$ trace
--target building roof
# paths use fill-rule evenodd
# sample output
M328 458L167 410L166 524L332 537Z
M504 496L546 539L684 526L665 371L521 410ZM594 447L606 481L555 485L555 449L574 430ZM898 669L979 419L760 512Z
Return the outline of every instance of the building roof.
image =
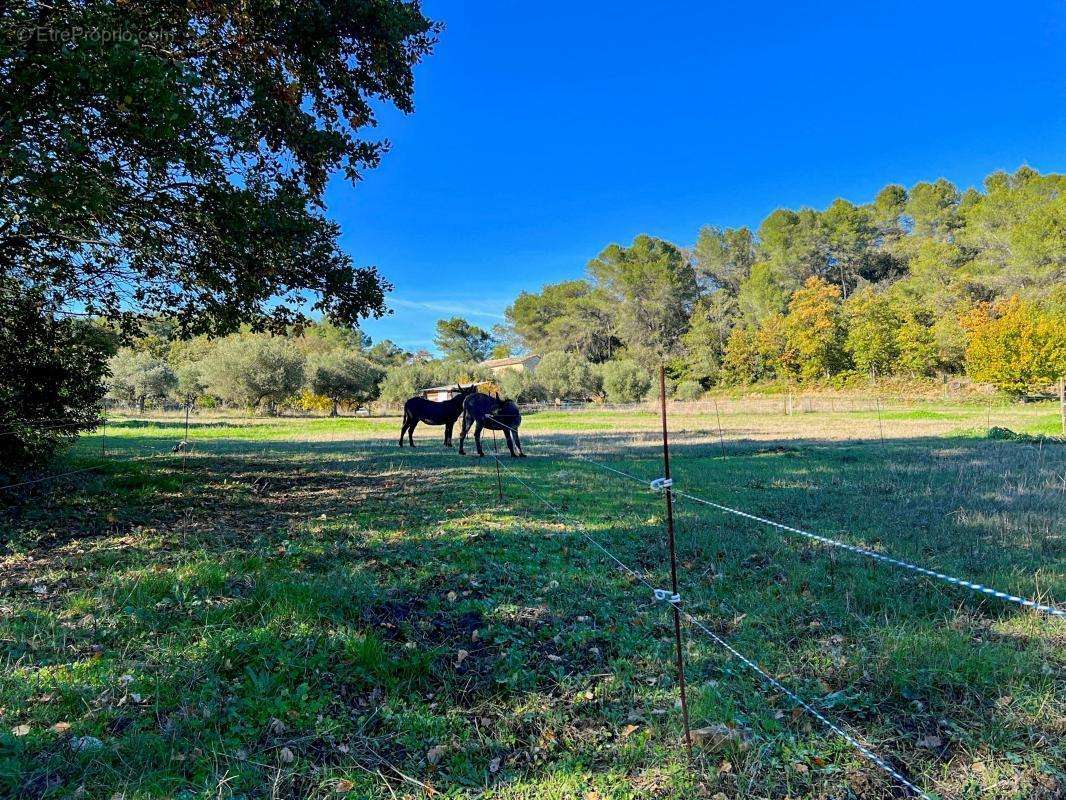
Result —
M418 393L445 391L458 391L459 389L473 385L478 386L485 385L488 381L475 381L461 384L453 384L438 386L428 387L418 390Z
M479 366L491 368L521 364L526 362L535 358L539 358L538 354L529 354L522 356L494 359L480 362Z

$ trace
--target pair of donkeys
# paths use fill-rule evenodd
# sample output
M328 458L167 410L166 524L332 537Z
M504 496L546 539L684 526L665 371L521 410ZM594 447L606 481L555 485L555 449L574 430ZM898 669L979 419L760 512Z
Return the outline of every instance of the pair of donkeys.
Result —
M524 457L518 432L521 421L521 413L514 401L478 392L475 386L461 387L455 396L445 401L433 401L420 397L410 398L405 404L399 443L403 448L405 434L410 445L414 448L413 435L415 427L420 423L445 426L444 445L451 447L454 424L462 415L462 423L458 453L465 454L464 441L472 426L478 456L484 456L481 441L481 433L485 429L502 431L512 457Z

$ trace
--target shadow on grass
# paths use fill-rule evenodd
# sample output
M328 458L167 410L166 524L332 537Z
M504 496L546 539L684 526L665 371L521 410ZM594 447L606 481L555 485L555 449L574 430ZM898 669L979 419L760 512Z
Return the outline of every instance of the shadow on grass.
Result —
M4 706L25 710L32 733L8 740L0 780L20 797L59 795L82 785L101 795L131 783L148 795L213 793L223 779L231 792L264 793L272 782L292 797L328 793L339 779L356 784L360 797L387 796L382 775L394 769L462 796L487 783L524 785L579 764L596 779L620 768L627 784L680 758L673 702L667 614L505 472L505 500L495 500L495 462L448 451L437 442L402 451L392 442L251 442L227 438L196 445L188 455L135 463L34 494L5 520L12 531L6 589L14 606L0 640L15 673L2 681ZM914 778L937 781L978 753L992 770L1012 771L1022 797L1039 797L1039 764L1062 757L1052 664L1061 670L1061 629L1014 609L898 573L681 502L677 510L684 599L693 612L829 714L858 730ZM884 447L815 440L717 443L681 436L674 443L675 477L685 491L851 541L937 561L935 567L1062 594L1063 576L1059 495L1041 476L1055 472L1063 454L1022 444L962 439L894 440ZM693 775L733 792L752 785L768 796L839 792L847 776L869 773L757 683L709 641L688 633L697 724L728 722L753 731L760 747L725 754L733 772L720 771L721 753L699 760L659 796L691 797ZM547 449L573 449L650 478L660 474L654 437L528 435L529 459L502 461L631 566L665 581L661 498L580 461L542 455ZM871 777L861 796L891 798L895 790ZM74 735L99 738L101 750L72 751ZM72 720L70 733L50 733L50 724ZM1037 566L1045 570L1041 588L1030 580Z

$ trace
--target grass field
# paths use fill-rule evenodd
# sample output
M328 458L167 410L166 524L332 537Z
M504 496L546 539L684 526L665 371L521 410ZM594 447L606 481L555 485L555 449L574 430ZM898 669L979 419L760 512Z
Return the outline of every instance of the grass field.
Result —
M187 455L167 452L184 434L177 420L118 420L76 445L69 469L106 464L99 470L19 489L0 508L0 649L0 796L26 798L490 797L495 798L886 798L907 796L883 774L693 627L685 630L692 725L704 731L690 765L682 748L670 611L586 540L584 531L658 586L667 586L662 497L572 456L583 455L649 479L662 473L654 413L581 411L533 413L522 426L529 459L503 461L501 501L495 464L444 449L437 429L419 429L417 450L396 448L397 419L286 420L194 418ZM688 611L931 794L941 798L1061 798L1066 793L1066 623L890 568L679 499L677 512L681 594ZM989 425L1032 434L1058 434L1057 406L924 405L920 408L783 414L674 410L671 431L677 489L1046 602L1066 603L1066 444L1043 438L989 439Z

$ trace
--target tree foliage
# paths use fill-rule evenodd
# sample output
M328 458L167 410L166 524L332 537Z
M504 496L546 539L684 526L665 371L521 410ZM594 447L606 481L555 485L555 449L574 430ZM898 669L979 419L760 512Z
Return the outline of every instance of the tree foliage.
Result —
M108 362L110 374L110 393L113 399L137 407L142 413L149 402L163 400L178 384L178 378L165 359L154 354L151 350L145 349L139 350L124 346Z
M309 367L309 387L314 394L329 398L331 402L331 416L337 416L339 404L361 405L376 397L379 385L384 376L384 370L357 352L341 350L334 350L318 357Z
M600 380L591 363L579 353L558 351L545 354L536 368L536 380L546 391L550 398L561 399L575 398L584 399L600 394Z
M589 274L614 302L618 333L632 353L648 364L657 363L679 350L681 338L688 326L688 321L699 292L695 269L684 253L672 243L642 234L636 238L630 247L610 245L588 264Z
M507 313L514 334L525 348L540 352L579 351L595 362L628 357L648 365L665 360L675 381L695 381L703 387L774 380L815 382L854 374L924 376L964 372L973 331L962 324L973 309L1017 295L1033 309L1047 312L1066 285L1066 175L1042 175L1025 166L1011 174L997 172L987 177L982 188L961 191L944 178L907 188L893 183L881 189L868 204L838 198L825 209L775 209L756 229L702 227L690 256L672 244L642 235L629 247L611 245L589 264L589 279L547 285L538 293L522 293ZM970 366L970 375L987 374Z
M313 5L263 2L191 3L15 0L5 6L0 33L0 236L0 275L39 289L56 302L83 304L89 311L131 323L134 313L156 310L174 313L185 331L226 332L245 321L279 327L301 317L305 302L343 323L383 311L385 284L373 267L355 267L337 245L338 227L320 213L326 180L338 169L352 182L378 163L388 143L364 138L381 103L412 111L412 67L433 49L438 27L424 17L418 3L401 0L323 0Z
M222 340L205 363L205 378L209 391L230 403L254 408L264 404L268 413L276 413L278 405L298 392L303 385L305 374L305 359L292 343L280 337L244 334L232 336Z
M106 331L80 318L55 317L42 294L5 280L0 280L0 389L0 426L6 433L0 437L0 472L11 473L46 460L82 432L96 427L100 419L101 402L106 390L107 358L112 351L112 340Z
M463 362L477 362L486 360L491 352L494 343L491 333L459 317L453 317L446 320L439 320L436 325L437 333L435 343L445 358Z
M644 398L652 388L652 378L648 369L631 359L625 359L607 362L602 367L603 388L608 401L614 403L624 403L635 402Z
M974 379L989 383L1007 392L1019 394L1046 386L1066 377L1066 314L1044 312L1014 296L1005 300L977 306L967 317L964 324L970 335L966 356L967 369Z

